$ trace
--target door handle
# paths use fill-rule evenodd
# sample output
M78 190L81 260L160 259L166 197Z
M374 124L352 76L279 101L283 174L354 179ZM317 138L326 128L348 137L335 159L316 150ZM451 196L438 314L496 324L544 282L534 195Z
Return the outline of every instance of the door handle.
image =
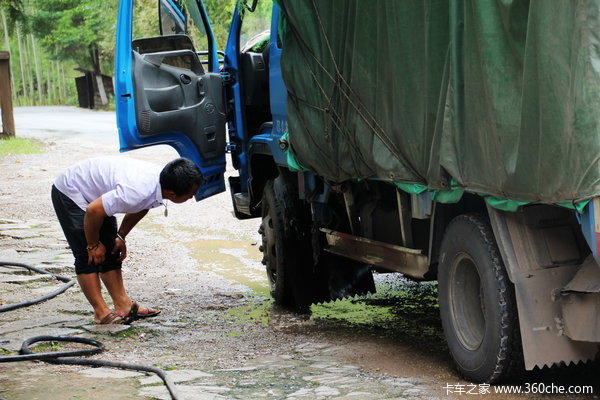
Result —
M186 85L191 83L192 79L191 77L185 74L181 74L180 76L180 80L183 84L187 84Z

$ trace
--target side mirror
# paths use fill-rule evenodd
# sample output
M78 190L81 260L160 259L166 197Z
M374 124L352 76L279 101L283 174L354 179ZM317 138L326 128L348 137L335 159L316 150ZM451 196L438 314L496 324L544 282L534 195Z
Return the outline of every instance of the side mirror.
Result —
M254 12L256 8L258 1L259 0L253 0L251 3L247 2L244 3L244 4L246 8L249 12Z

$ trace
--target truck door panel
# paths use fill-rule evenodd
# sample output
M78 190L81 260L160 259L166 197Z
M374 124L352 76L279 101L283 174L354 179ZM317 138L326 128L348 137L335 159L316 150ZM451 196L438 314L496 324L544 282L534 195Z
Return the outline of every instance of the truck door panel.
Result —
M225 155L225 116L221 110L223 103L219 74L205 73L189 38L183 34L172 36L140 39L133 42L135 102L137 124L141 135L151 136L170 131L180 132L190 138L197 148L203 160Z

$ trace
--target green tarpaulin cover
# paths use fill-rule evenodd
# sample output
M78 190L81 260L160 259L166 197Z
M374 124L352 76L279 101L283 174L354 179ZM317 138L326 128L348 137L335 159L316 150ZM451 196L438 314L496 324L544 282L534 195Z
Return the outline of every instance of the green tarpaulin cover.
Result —
M336 182L380 177L405 187L443 191L458 188L499 199L511 199L520 202L575 203L600 194L600 0L377 0L278 0L286 20L283 38L282 72L288 91L288 117L291 154L298 164Z

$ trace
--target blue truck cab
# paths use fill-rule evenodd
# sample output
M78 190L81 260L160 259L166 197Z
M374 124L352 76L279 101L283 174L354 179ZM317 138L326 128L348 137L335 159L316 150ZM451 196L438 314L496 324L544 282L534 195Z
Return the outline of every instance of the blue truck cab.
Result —
M225 175L228 152L236 173L228 179L234 213L238 219L260 217L263 260L274 300L282 305L303 308L311 304L375 291L373 272L398 272L414 280L438 280L440 313L450 352L462 376L477 382L498 382L519 370L595 359L600 341L600 198L591 199L580 211L543 204L532 204L513 212L494 209L476 194L465 194L456 205L433 202L428 192L412 195L376 178L335 184L310 171L299 171L288 163L286 135L288 131L286 106L287 92L282 75L282 17L280 7L273 1L236 1L225 49L219 52L207 12L201 0L158 0L157 24L161 35L144 38L133 38L134 0L120 0L115 65L117 116L121 152L165 143L196 163L207 180L195 195L198 201L226 190ZM250 21L258 6L268 6L266 22L250 37L244 28Z
M184 157L190 158L199 166L207 181L196 195L197 201L224 191L225 152L230 153L234 168L239 171L239 176L229 178L235 212L239 218L260 216L257 206L262 193L252 174L251 167L273 169L277 165L286 166L286 158L279 146L279 139L286 130L285 90L279 66L281 53L280 42L265 40L259 53L253 48L244 49L240 41L243 16L251 11L251 6L235 8L225 52L218 52L209 19L202 2L161 0L159 4L160 36L148 38L132 38L134 3L130 0L120 2L115 63L117 114L121 151L161 144L171 145ZM187 32L189 24L199 28L203 34L196 44ZM274 4L270 31L277 35L279 8Z

